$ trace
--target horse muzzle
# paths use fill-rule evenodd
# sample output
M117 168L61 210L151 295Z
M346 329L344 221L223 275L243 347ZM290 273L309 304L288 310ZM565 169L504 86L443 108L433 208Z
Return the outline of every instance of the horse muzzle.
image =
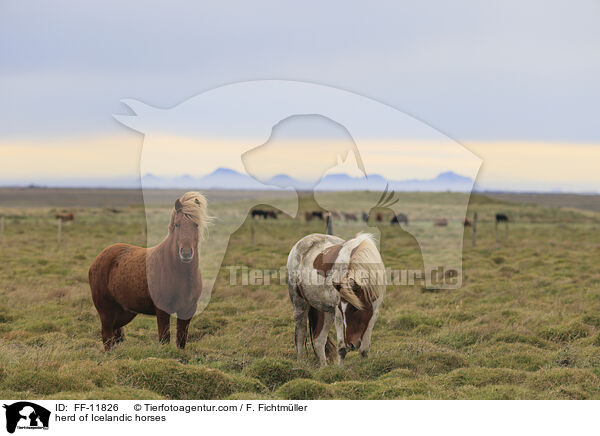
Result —
M194 252L193 248L190 248L189 252L187 252L182 248L180 248L179 253L180 260L184 263L190 263L193 259L194 256Z
M347 350L353 351L356 350L360 349L361 343L361 341L359 340L356 346L352 343L347 343L346 346Z

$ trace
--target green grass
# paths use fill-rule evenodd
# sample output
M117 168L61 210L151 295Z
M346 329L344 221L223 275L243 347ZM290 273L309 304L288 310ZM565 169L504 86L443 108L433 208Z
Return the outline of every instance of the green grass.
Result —
M471 198L469 213L479 212L478 245L472 248L470 228L465 231L463 257L464 285L459 289L430 292L419 283L408 286L390 286L373 334L371 353L367 360L349 352L345 366L319 368L311 352L303 363L295 360L292 311L286 287L279 284L231 286L227 270L222 269L206 309L192 320L187 349L157 344L156 319L141 315L125 328L127 340L110 353L102 352L99 319L91 301L87 277L88 265L105 246L117 242L145 244L143 208L121 204L117 215L104 206L73 207L77 219L63 227L62 242L58 245L53 215L59 208L2 205L0 212L5 218L4 242L0 242L0 397L20 398L125 399L157 398L272 399L600 399L600 213L508 203L477 195ZM300 237L312 232L324 232L324 224L281 217L276 221L247 221L232 236L223 265L246 265L250 268L280 269L291 247ZM387 267L421 269L424 263L415 237L381 224L381 252ZM416 221L413 230L429 224L430 217L444 214L443 202L451 203L451 196L406 193L399 196ZM370 196L365 193L324 194L343 211L360 212L369 204ZM240 195L209 195L211 213L223 217L240 206ZM513 217L507 238L501 225L498 243L492 218L497 211ZM360 225L334 222L334 231L347 238L362 229ZM168 209L158 206L150 224L160 229ZM315 207L310 198L301 198L300 214ZM459 224L451 219L449 231L457 231ZM224 237L215 230L209 238Z

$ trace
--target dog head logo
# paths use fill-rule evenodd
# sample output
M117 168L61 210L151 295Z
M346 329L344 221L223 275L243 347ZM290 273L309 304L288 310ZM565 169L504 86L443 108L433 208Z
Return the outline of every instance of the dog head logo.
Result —
M223 260L230 236L243 223L252 207L259 204L271 205L292 216L296 215L298 207L296 186L286 180L285 172L301 165L322 173L308 185L316 188L315 199L327 211L334 207L324 195L319 195L324 181L321 177L349 158L358 173L351 183L354 191L369 191L373 208L381 203L381 193L388 187L384 204L395 213L411 216L411 226L405 228L419 242L426 271L451 270L458 273L450 283L437 283L431 274L425 275L427 287L455 288L461 286L463 225L453 225L464 221L470 192L482 161L464 147L423 123L389 106L353 93L330 87L300 82L270 80L238 83L210 90L169 109L158 109L135 100L123 100L135 115L115 115L116 120L144 134L140 167L148 227L148 244L159 242L168 223L168 214L159 211L149 190L156 187L154 174L180 175L180 188L223 189L242 186L245 191L228 203L208 208L215 219L208 239L203 242L201 265L204 287L197 311L203 310L209 300L213 284ZM309 151L301 140L284 151L270 143L280 123L295 116L320 116L344 128L351 139L342 143L324 141L317 152ZM436 179L438 193L427 198L429 208L413 202L394 201L393 191L411 190L398 184L398 180L429 179ZM465 176L461 194L455 191L452 178L434 177L450 170ZM431 223L441 215L452 223L442 232ZM202 185L194 177L201 177Z
M21 401L23 402L17 402L10 405L4 405L6 418L6 428L9 433L14 433L17 428L22 429L48 429L50 416L51 412L43 407L31 402Z

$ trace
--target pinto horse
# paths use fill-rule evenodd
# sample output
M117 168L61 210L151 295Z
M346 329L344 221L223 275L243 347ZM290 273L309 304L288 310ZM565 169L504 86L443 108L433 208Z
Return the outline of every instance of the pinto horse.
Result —
M347 352L351 350L358 350L362 357L368 357L371 341L371 336L385 292L385 268L372 236L368 234L360 234L356 237L347 241L331 235L311 234L298 241L291 250L287 263L289 287L289 293L294 309L295 331L295 341L298 359L302 359L307 331L307 321L314 351L321 365L326 365L328 359L333 360L336 356L336 347L329 337L329 331L334 321L337 335L337 363L342 364Z
M206 198L197 192L188 192L175 201L175 206L171 213L167 236L161 243L153 247L145 248L124 244L114 244L103 250L92 263L89 270L89 280L93 301L100 317L102 338L105 350L109 351L115 344L124 340L123 327L127 324L138 314L156 315L157 319L159 341L167 344L170 340L170 317L173 313L177 315L177 332L176 343L179 348L185 348L190 320L195 312L202 289L202 282L199 267L199 242L204 233L208 220Z

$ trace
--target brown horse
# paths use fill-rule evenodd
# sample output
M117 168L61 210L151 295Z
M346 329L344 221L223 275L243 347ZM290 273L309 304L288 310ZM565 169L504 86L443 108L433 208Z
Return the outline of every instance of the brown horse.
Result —
M448 224L448 220L445 218L436 218L434 221L434 226L441 227L446 227Z
M354 221L354 222L358 221L358 219L356 215L351 213L343 213L345 221L347 222L350 221Z
M177 314L177 347L185 348L189 323L196 310L198 300L202 290L198 246L208 221L206 198L197 192L188 192L175 201L175 206L172 212L166 238L159 244L148 249L125 244L114 244L103 250L95 259L89 269L89 280L94 304L99 314L102 328L102 338L106 352L116 343L125 340L122 328L138 314L156 315L157 319L159 341L167 344L170 340L170 314Z
M69 212L62 212L64 213L59 213L55 215L55 218L64 222L69 221L73 221L74 219L75 218L73 213Z

